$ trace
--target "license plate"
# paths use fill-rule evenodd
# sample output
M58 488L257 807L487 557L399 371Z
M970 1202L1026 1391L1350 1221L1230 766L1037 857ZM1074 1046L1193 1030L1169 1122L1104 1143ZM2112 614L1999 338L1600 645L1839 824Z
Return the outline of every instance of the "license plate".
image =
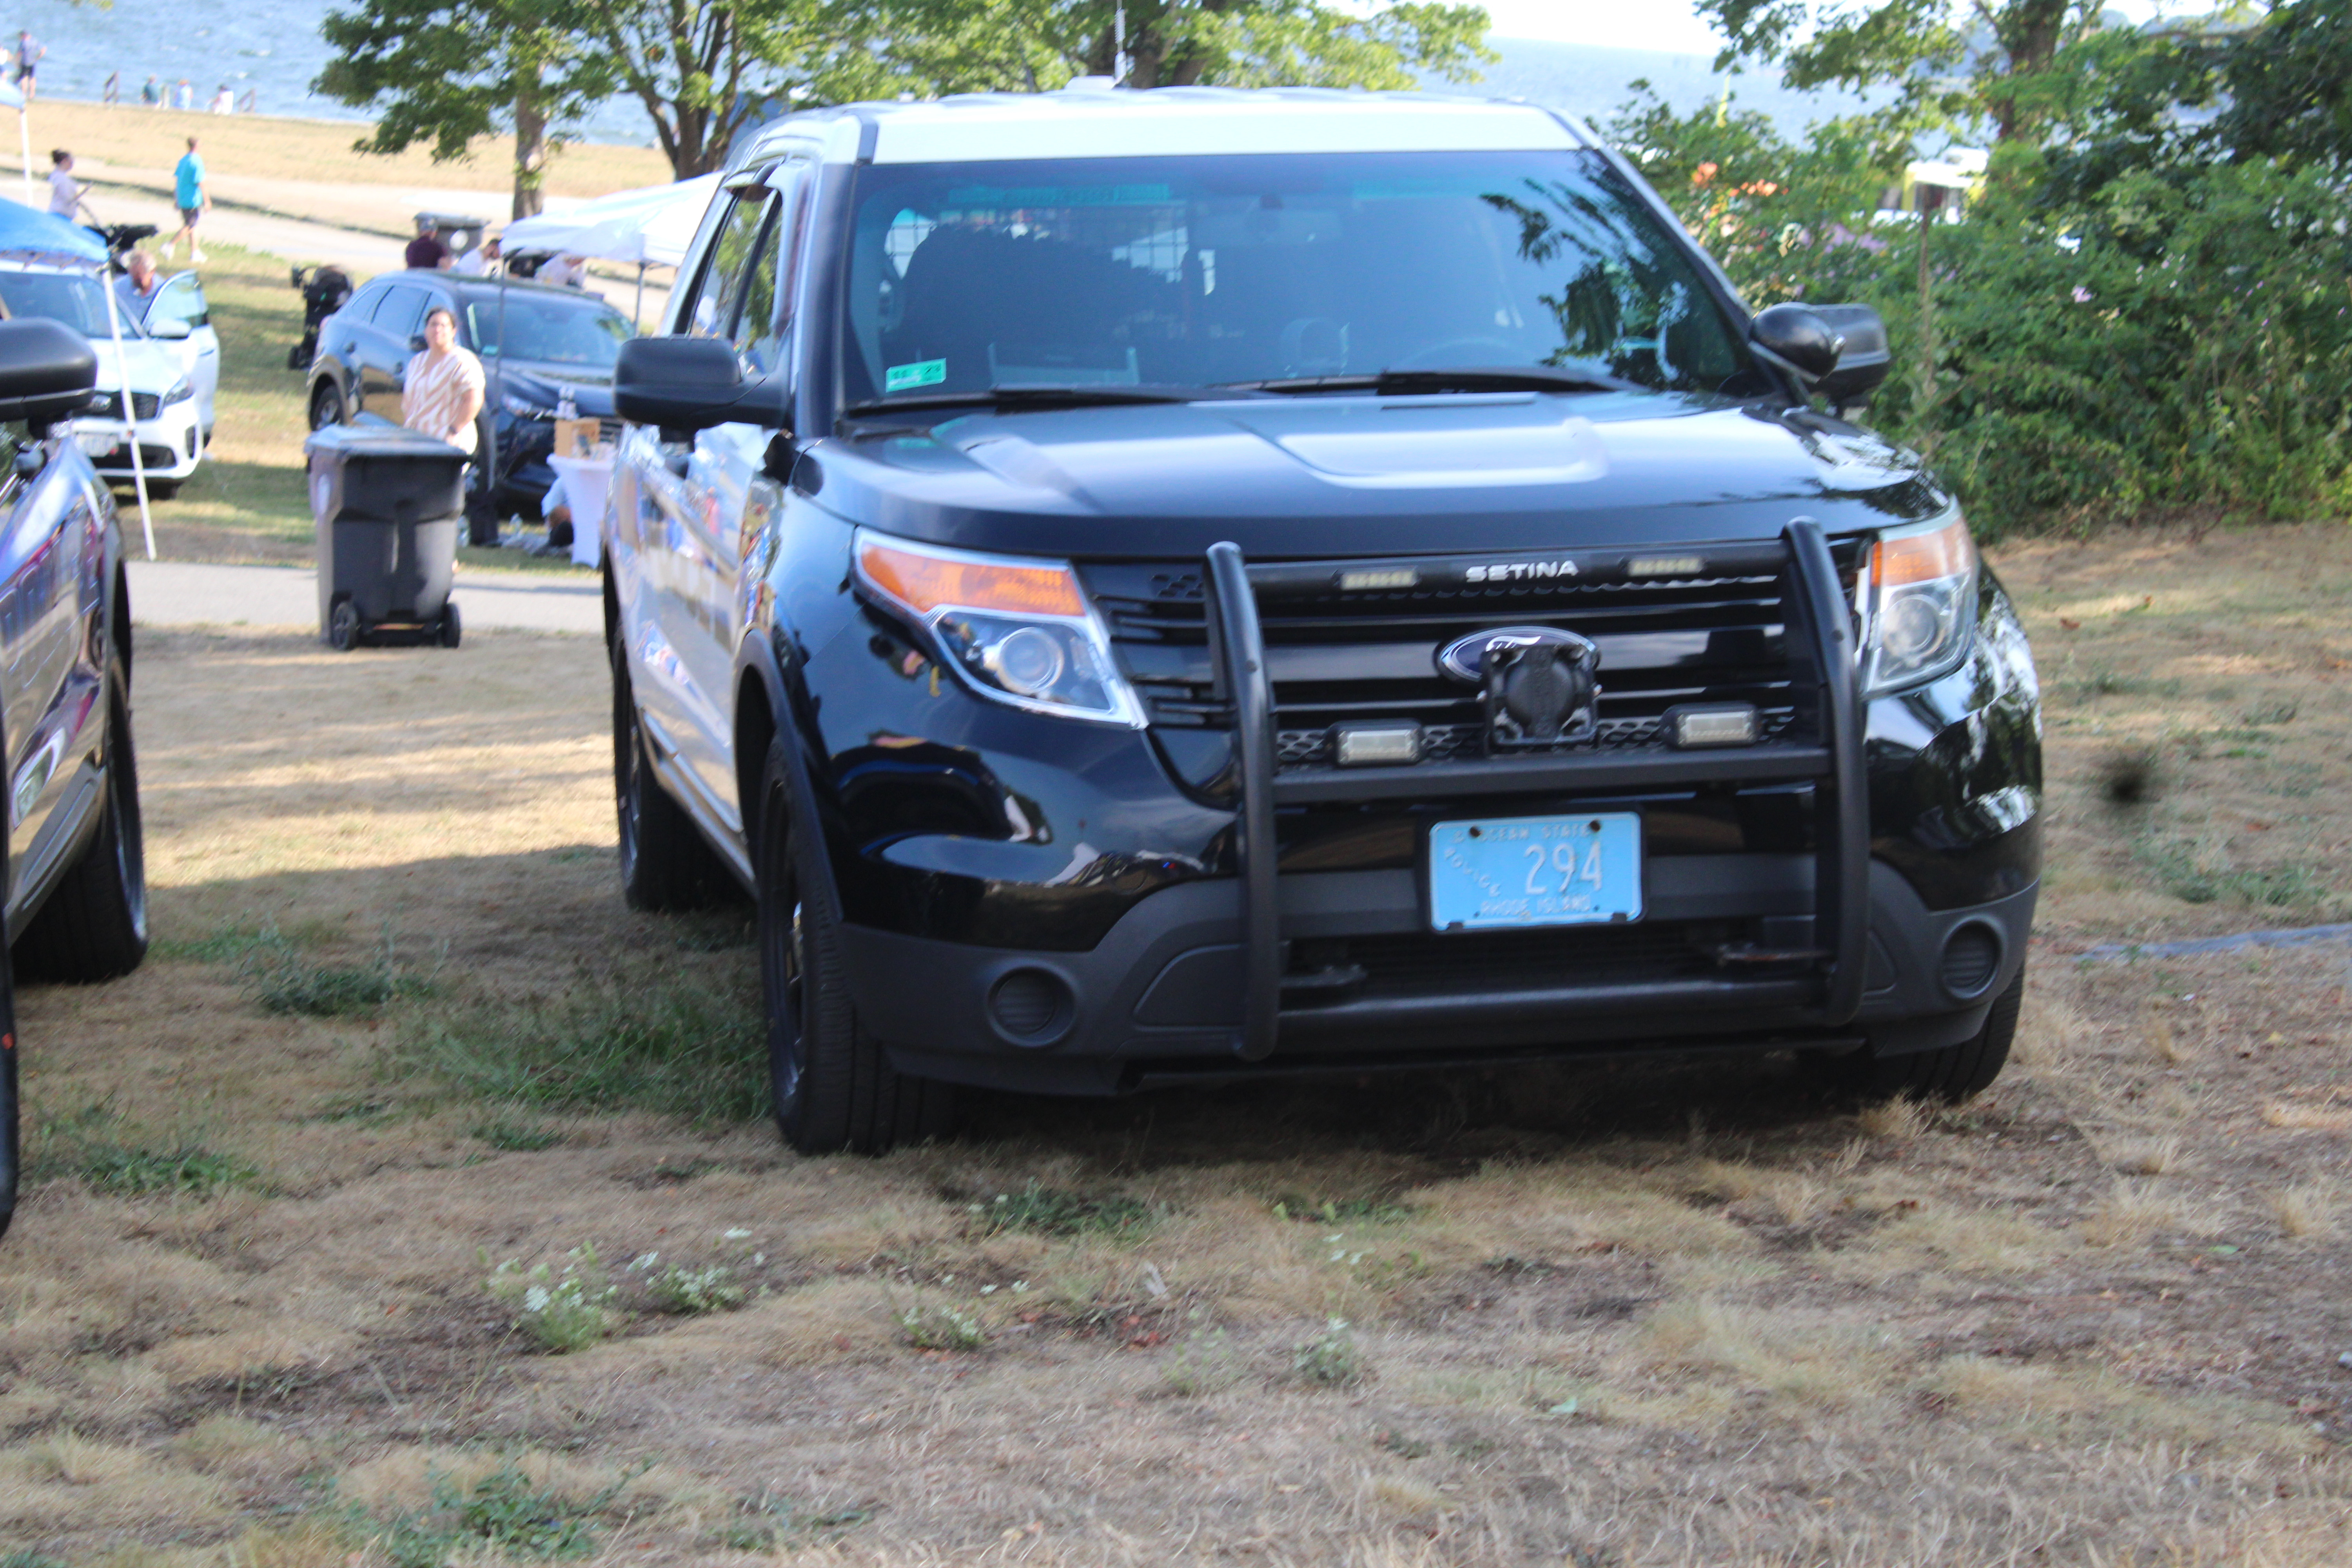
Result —
M1439 931L1524 928L1638 921L1643 915L1641 819L1634 812L1443 822L1431 828L1428 879L1432 926Z

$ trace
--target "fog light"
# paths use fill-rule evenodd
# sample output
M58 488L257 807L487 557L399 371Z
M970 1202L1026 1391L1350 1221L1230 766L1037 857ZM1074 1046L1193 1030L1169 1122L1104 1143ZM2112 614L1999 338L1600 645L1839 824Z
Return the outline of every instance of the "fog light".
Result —
M1752 705L1739 704L1706 707L1679 707L1670 710L1665 717L1672 745L1681 750L1753 745L1760 736L1759 715Z
M1056 1043L1067 1031L1075 1015L1075 1000L1063 978L1045 970L1021 967L1005 973L992 986L987 998L988 1017L1000 1035L1017 1045L1042 1046Z
M1420 725L1412 721L1338 724L1331 729L1336 763L1342 767L1407 764L1418 762L1421 734Z

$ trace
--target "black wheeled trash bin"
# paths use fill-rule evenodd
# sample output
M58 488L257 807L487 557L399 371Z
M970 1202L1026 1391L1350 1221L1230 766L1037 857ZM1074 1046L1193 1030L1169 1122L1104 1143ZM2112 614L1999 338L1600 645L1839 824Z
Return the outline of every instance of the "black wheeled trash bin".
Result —
M321 636L331 647L347 651L363 642L436 642L452 648L460 643L459 610L450 598L458 534L465 524L464 475L469 456L458 447L404 427L383 425L329 426L311 434L305 445L317 537L317 573Z

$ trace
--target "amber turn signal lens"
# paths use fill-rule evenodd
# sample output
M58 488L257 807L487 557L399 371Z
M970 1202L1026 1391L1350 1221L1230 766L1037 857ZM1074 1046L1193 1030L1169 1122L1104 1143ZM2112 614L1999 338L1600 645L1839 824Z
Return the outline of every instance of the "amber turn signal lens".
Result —
M1024 566L893 548L869 540L862 543L858 558L862 574L872 585L920 616L944 606L1019 615L1079 617L1087 609L1073 574L1066 566Z
M1949 525L1931 531L1882 540L1874 546L1872 578L1882 589L1964 574L1973 569L1977 554L1964 519L1956 516Z

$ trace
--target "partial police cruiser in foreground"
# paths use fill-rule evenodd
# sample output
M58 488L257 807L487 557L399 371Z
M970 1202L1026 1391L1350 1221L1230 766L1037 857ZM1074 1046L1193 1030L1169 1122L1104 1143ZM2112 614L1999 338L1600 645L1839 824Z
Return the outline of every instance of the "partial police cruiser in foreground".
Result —
M1417 95L1181 89L857 105L782 120L734 161L681 275L666 331L625 346L616 374L625 435L605 540L623 879L637 907L682 908L738 881L757 893L777 1118L798 1148L878 1150L943 1128L955 1083L1086 1094L1289 1073L1475 1066L1599 1051L1794 1050L1826 1078L1868 1093L1972 1094L2000 1070L2015 1025L2039 868L2040 714L2027 642L1948 492L1911 456L1842 418L1886 372L1884 331L1864 308L1749 310L1629 167L1583 129L1539 108Z

